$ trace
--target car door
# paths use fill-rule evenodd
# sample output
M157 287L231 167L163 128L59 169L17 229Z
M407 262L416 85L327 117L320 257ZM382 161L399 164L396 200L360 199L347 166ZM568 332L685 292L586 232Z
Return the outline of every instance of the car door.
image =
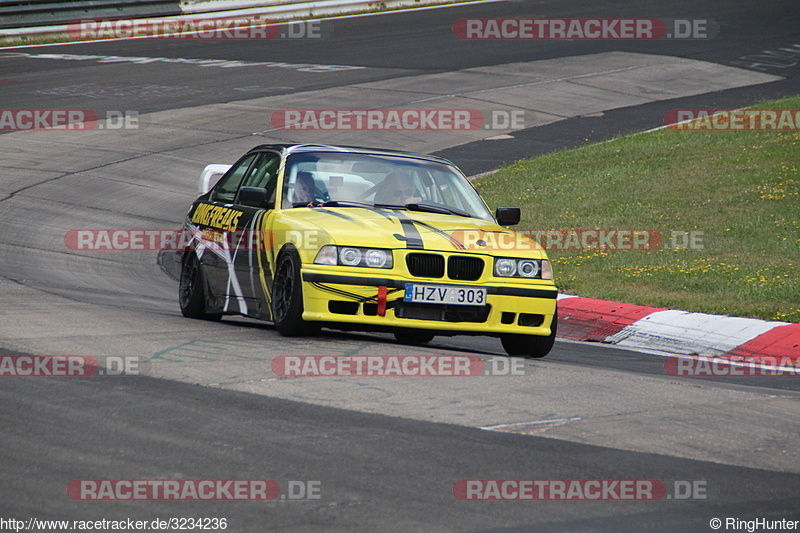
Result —
M272 239L265 232L266 224L270 215L274 211L281 156L278 152L263 151L251 165L240 184L235 200L237 210L241 211L242 215L238 220L237 235L231 240L233 269L238 282L238 289L247 306L246 315L264 319L271 319L271 310L267 287L271 285L272 269L269 259L268 247L272 245ZM261 189L265 190L264 201L261 205L248 205L242 202L242 191L244 187L252 189Z
M246 302L240 299L241 291L237 290L238 282L232 275L232 258L229 245L231 234L236 232L243 214L234 204L240 184L257 158L258 153L244 155L219 180L209 193L196 202L188 215L187 225L194 233L193 248L199 259L206 283L208 312L241 312L247 309ZM235 299L235 306L231 306L231 294Z

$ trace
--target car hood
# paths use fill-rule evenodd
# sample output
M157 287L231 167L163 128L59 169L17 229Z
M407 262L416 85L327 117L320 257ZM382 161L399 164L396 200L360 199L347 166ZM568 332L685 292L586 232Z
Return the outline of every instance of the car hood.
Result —
M452 215L414 211L371 208L307 208L303 207L276 212L273 227L279 230L315 232L319 245L327 244L394 249L406 248L411 249L491 254L539 258L545 257L543 250L534 240L489 221Z

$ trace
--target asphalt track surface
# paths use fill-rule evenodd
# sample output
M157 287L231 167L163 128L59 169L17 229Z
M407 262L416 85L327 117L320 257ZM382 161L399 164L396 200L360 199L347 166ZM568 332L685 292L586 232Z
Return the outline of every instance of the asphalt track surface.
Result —
M431 347L401 347L382 336L328 332L316 339L284 340L267 325L235 317L214 325L180 318L175 299L175 283L157 264L155 254L79 254L63 249L63 232L72 227L175 227L192 197L197 171L208 162L230 162L260 139L244 134L241 116L197 132L183 119L220 110L209 106L461 70L617 51L683 57L729 66L743 58L800 44L798 4L789 1L755 5L750 2L666 3L508 2L332 21L334 31L323 40L228 41L146 40L7 50L0 60L4 109L71 108L135 111L173 118L172 129L142 128L116 146L55 137L0 135L2 254L0 346L8 354L138 356L147 361L143 377L7 378L2 380L0 518L101 519L225 516L234 531L708 531L711 518L799 519L800 471L796 440L800 426L796 378L689 380L666 377L661 358L599 346L560 342L545 361L524 361L525 377L486 376L461 380L399 379L278 380L268 373L269 360L280 354L475 354L488 360L501 353L497 340L476 338L437 339ZM799 67L784 59L754 71L784 78L773 82L620 108L514 132L508 139L467 142L439 151L472 175L529 156L661 125L668 109L737 107L800 92ZM712 19L720 24L720 35L711 41L459 42L450 31L454 20L470 17L643 17ZM73 479L163 479L275 479L284 491L291 480L320 480L320 500L260 502L82 502L69 499L64 488ZM463 479L659 479L671 489L675 481L702 481L707 488L705 500L642 502L461 502L453 496L453 483ZM32 57L38 54L217 59L358 66L364 69L309 74L288 68L214 70L157 62L133 65ZM148 158L126 153L125 141L150 149Z

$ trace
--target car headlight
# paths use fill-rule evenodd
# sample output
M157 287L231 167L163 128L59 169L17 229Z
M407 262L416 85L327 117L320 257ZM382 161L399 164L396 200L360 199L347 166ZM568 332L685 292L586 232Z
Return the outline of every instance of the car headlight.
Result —
M511 277L515 275L517 271L517 261L513 259L500 258L495 261L495 275L502 277Z
M500 277L516 277L532 279L539 279L552 280L552 270L549 260L539 260L508 258L496 258L494 270L495 276Z
M384 268L387 263L391 261L391 254L385 250L375 249L369 249L364 256L364 260L367 266L373 268Z
M343 247L339 249L339 258L340 264L347 266L359 266L362 260L363 256L361 252L358 248L347 247Z
M519 261L517 269L519 276L529 278L535 278L539 273L540 269L538 261L529 260Z
M317 264L389 269L393 266L392 254L390 250L330 245L325 245L319 251L314 261Z

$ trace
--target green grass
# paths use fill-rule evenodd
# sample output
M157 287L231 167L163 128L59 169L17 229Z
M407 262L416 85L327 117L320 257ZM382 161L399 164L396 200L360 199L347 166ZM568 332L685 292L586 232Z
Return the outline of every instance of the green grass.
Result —
M800 322L800 132L710 132L665 130L626 136L608 142L560 152L517 163L473 182L490 205L519 205L522 209L522 221L517 228L537 230L583 228L658 230L668 243L672 231L702 231L704 249L660 249L653 251L611 251L605 250L547 251L554 265L557 284L562 292L639 304L718 314ZM800 109L800 96L756 105L757 109Z

